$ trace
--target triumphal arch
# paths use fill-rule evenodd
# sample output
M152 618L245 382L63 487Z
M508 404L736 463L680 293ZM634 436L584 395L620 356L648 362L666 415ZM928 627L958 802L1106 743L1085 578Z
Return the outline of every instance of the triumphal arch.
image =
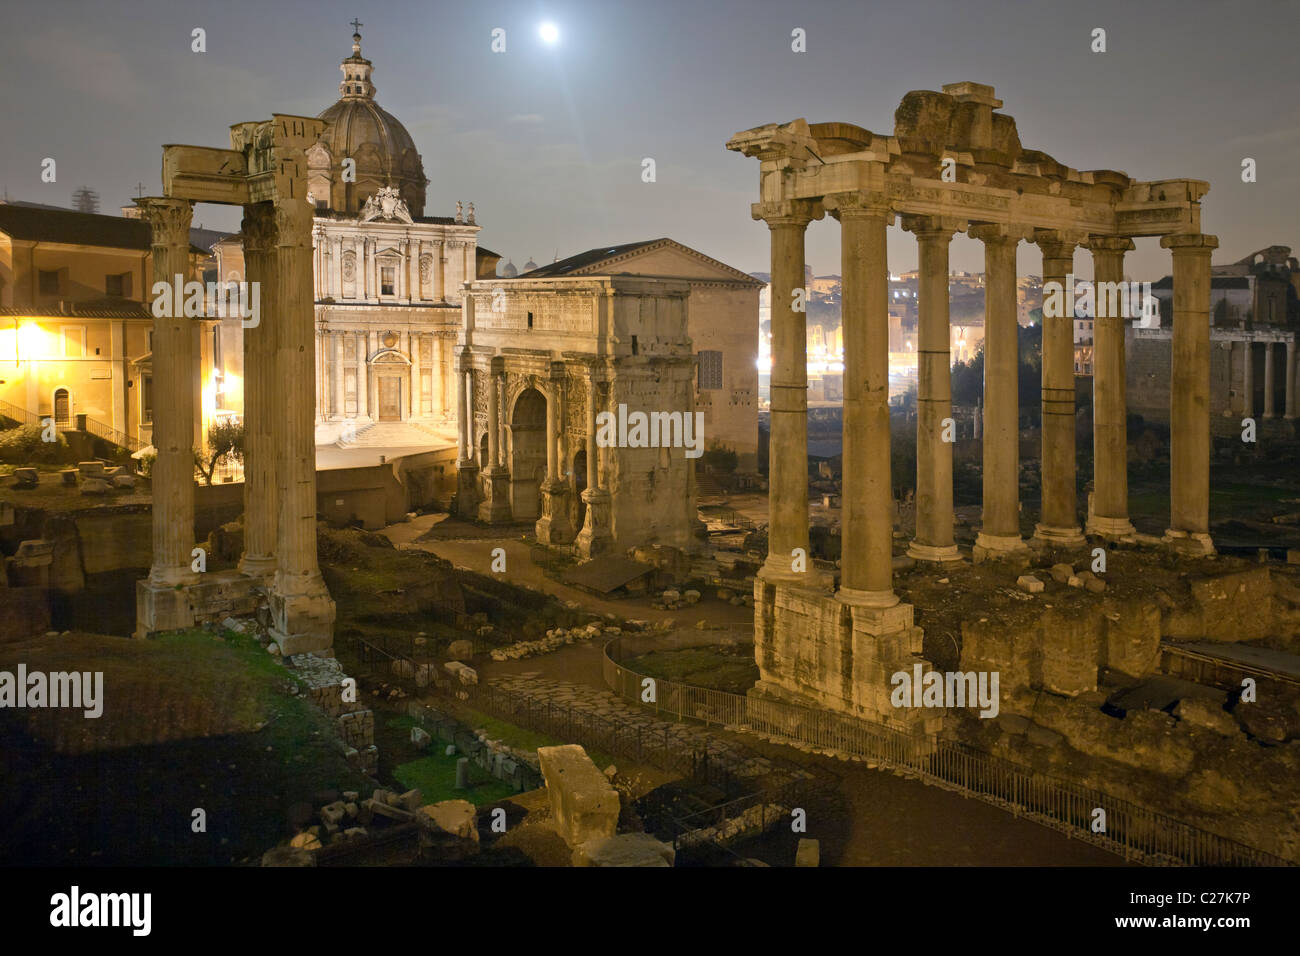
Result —
M756 692L932 730L938 719L889 705L889 677L919 661L922 633L893 589L886 230L897 219L919 242L918 333L917 517L908 554L921 562L959 559L953 533L952 445L943 440L943 421L951 416L948 310L949 241L960 231L982 241L987 259L982 525L976 545L984 558L1016 553L1029 546L1078 547L1090 536L1112 541L1135 537L1127 511L1124 315L1098 302L1094 353L1095 489L1081 527L1076 498L1073 314L1043 320L1042 507L1032 540L1022 541L1019 524L1016 277L1016 246L1023 240L1037 245L1043 255L1043 283L1066 281L1076 247L1092 253L1096 283L1123 281L1123 259L1136 237L1157 237L1172 254L1174 289L1171 376L1171 516L1164 540L1173 548L1209 552L1209 259L1218 239L1201 233L1199 203L1209 184L1185 179L1140 182L1113 170L1079 171L1021 143L1015 123L989 86L966 82L904 96L890 136L845 123L776 122L735 134L726 147L760 160L759 197L751 215L768 223L771 238L772 338L769 547L755 590L755 642L761 679ZM804 230L828 212L841 223L844 373L842 559L838 585L809 561L805 315L796 309L795 290L804 284Z
M307 200L307 151L318 141L327 124L318 118L276 114L269 120L232 125L229 149L174 145L163 147L163 196L138 200L151 227L154 281L168 283L186 270L193 202L241 204L247 282L259 284L261 307L260 321L245 329L245 533L239 580L213 586L193 568L194 491L192 446L194 386L193 320L174 308L175 315L155 315L153 347L154 386L153 555L150 575L137 586L137 636L189 626L223 600L223 594L254 583L264 587L270 608L272 634L285 655L331 648L335 609L317 564L316 515L313 259L313 207Z

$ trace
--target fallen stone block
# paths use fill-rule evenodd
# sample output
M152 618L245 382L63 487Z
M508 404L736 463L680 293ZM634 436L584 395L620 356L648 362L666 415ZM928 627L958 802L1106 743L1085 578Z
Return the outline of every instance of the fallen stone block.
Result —
M320 848L322 844L317 833L310 831L304 831L295 835L291 840L289 846L292 848L311 851Z
M39 480L39 473L37 469L33 467L19 467L14 470L13 475L15 479L17 488L33 488L37 487Z
M1211 730L1224 736L1232 737L1240 733L1240 728L1234 716L1223 709L1217 702L1198 697L1190 697L1181 699L1173 710L1173 715L1181 721L1192 727Z
M1038 578L1032 575L1022 575L1017 578L1017 584L1021 589L1030 593L1038 593L1043 591L1045 586L1043 582Z
M795 861L795 867L819 867L819 840L815 839L801 838L798 843Z
M402 808L413 812L419 809L423 801L422 792L418 789L410 789L399 796L399 803Z
M102 479L96 478L88 478L81 483L80 492L83 496L102 496L107 494L110 489L110 485Z
M1067 583L1069 578L1074 575L1074 569L1070 564L1059 563L1052 566L1049 573L1055 582L1063 584Z
M431 736L421 728L417 727L411 727L410 743L418 750L424 751L429 745L431 741Z
M135 476L128 474L117 474L112 477L112 486L125 489L134 489L136 481Z
M336 825L343 820L346 815L345 805L340 801L323 806L320 811L320 816L323 822L328 826L332 824Z
M78 473L77 469L72 468L60 470L60 475L63 485L73 487L77 486Z
M556 830L571 848L593 839L614 836L620 811L620 796L579 744L539 748L537 753L551 806Z
M656 839L650 834L635 832L593 839L575 847L572 854L572 865L576 867L672 867L675 861L675 852L672 846Z
M455 659L470 659L473 655L473 643L468 640L458 640L450 642L448 646L448 655Z
M370 799L362 803L362 807L370 810L373 815L382 816L400 822L409 822L414 818L414 814L410 811ZM364 820L363 814L359 814L360 817Z
M466 800L450 800L420 807L415 816L419 830L420 856L448 860L463 859L478 853L480 845L476 808Z

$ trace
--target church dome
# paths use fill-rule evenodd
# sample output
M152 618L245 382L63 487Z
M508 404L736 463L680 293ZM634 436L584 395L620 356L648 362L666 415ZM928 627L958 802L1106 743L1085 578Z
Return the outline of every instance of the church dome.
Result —
M518 269L514 266L512 261L508 260L504 267L501 270L501 276L505 278L514 278L518 276Z
M375 88L371 80L373 65L360 54L360 33L353 33L352 55L340 63L344 78L339 87L341 98L317 116L329 124L319 142L308 151L309 187L313 200L338 212L358 215L367 199L383 187L391 186L397 189L413 218L423 215L427 182L421 158L409 133L398 119L375 103ZM355 160L355 177L343 177L343 164L346 159Z

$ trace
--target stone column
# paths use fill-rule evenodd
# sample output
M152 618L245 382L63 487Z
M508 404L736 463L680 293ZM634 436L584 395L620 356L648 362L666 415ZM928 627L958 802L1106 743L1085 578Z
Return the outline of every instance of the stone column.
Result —
M847 604L878 608L894 607L899 600L892 587L892 537L894 512L890 463L890 434L888 364L888 277L886 230L895 217L883 195L854 194L826 198L826 203L841 224L844 370L842 531L840 601Z
M800 201L756 204L754 215L765 220L770 230L772 271L771 304L772 351L770 431L768 555L760 574L766 579L820 586L826 583L813 573L809 547L807 422L806 312L794 307L794 290L801 290L800 303L806 301L804 236L808 223L824 214L811 203Z
M470 353L465 349L454 361L454 371L457 381L458 458L457 465L457 493L456 512L459 517L471 520L477 517L478 499L478 466L475 461L473 419L474 403ZM468 308L472 308L472 299L467 297Z
M333 343L333 371L334 401L335 407L333 418L342 419L346 417L345 378L344 372L345 358L344 333L336 330L332 333Z
M984 225L970 229L970 235L983 241L986 261L985 280L984 402L976 411L975 436L982 439L983 471L982 494L982 526L975 545L990 554L1018 553L1028 550L1020 535L1019 510L1019 451L1018 334L1016 288L1016 249L1021 235L1001 226Z
M568 483L562 479L559 455L559 432L562 427L561 406L565 372L563 362L554 362L551 366L550 389L547 395L546 429L547 475L542 487L542 513L535 527L535 533L539 542L557 545L569 543L574 537L568 513Z
M597 432L596 423L598 408L598 372L596 366L588 366L588 380L586 418L586 475L587 486L581 494L582 501L586 503L584 525L577 537L576 543L579 554L585 558L590 559L609 550L612 545L610 522L611 495L608 491L600 487L599 455L601 450L597 445L596 436Z
M1297 387L1297 341L1294 337L1286 341L1286 350L1284 371L1285 377L1284 385L1285 395L1284 419L1295 419L1297 415L1296 393Z
M244 551L238 568L246 575L268 582L275 569L278 520L276 462L279 452L274 443L274 423L282 404L279 396L276 372L277 350L275 333L280 313L274 298L278 286L274 208L270 202L245 205L242 229L246 280L258 285L262 318L256 327L243 329L244 361Z
M510 472L503 464L502 421L502 397L504 373L504 357L494 355L490 361L490 368L484 385L488 390L488 461L485 465L484 497L479 506L479 520L491 523L509 522L511 518L510 493Z
M368 332L361 332L357 337L357 364L356 383L357 405L357 419L368 418L369 413L368 404Z
M1274 353L1274 343L1270 341L1265 343L1264 393L1264 418L1276 418L1275 404Z
M917 236L919 250L918 313L918 411L917 436L916 533L907 553L916 560L945 561L960 558L954 539L952 442L942 440L946 426L952 422L949 308L949 244L958 224L935 217L905 217L903 227Z
M270 598L273 636L284 655L332 651L335 609L317 565L316 526L316 479L312 392L306 385L314 377L310 349L314 328L310 243L312 208L301 198L275 199L277 234L277 371L282 405L276 411L277 482L280 496L277 555L278 565ZM301 150L295 151L302 166Z
M1242 405L1243 417L1252 417L1254 413L1254 380L1253 357L1253 341L1248 338L1241 343L1243 347L1243 400Z
M1123 289L1123 256L1135 248L1133 241L1125 237L1092 237L1088 243L1094 262L1094 290L1095 294L1093 382L1094 454L1094 488L1086 532L1112 539L1132 537L1135 533L1127 512L1127 424L1125 334L1126 318L1123 314L1121 295L1106 295L1107 285Z
M1078 547L1086 543L1077 519L1075 421L1075 391L1072 295L1066 295L1067 277L1072 274L1073 253L1078 241L1077 237L1057 231L1039 231L1034 236L1043 256L1042 386L1041 513L1033 538L1037 543L1058 547ZM1048 310L1059 303L1061 315L1048 315ZM1048 294L1053 283L1059 296Z
M1173 260L1173 325L1171 355L1171 411L1170 426L1171 484L1171 526L1164 537L1175 547L1208 554L1214 550L1209 530L1210 400L1210 314L1211 256L1219 241L1214 236L1193 234L1162 237L1161 246L1171 249Z
M492 360L493 368L489 373L487 381L488 397L488 458L487 467L494 469L498 466L500 461L499 450L500 393L495 368L495 359Z
M189 279L189 232L192 216L191 201L150 196L136 200L152 230L151 249L154 283L165 283L171 291L172 307L163 317L155 314L153 322L153 443L158 453L151 472L152 502L152 561L149 577L137 583L137 638L147 638L153 633L192 626L194 619L187 587L196 583L199 575L192 570L194 539L194 492L193 425L197 371L193 342L193 321L186 317L175 286Z
M421 336L413 331L410 335L410 357L411 361L410 370L411 381L410 394L410 418L414 419L420 417L422 400L421 387L420 342Z

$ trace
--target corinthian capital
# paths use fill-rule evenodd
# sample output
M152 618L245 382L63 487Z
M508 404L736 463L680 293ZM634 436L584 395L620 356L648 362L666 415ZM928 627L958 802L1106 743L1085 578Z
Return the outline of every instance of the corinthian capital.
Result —
M144 217L150 225L152 234L151 244L156 248L166 248L179 246L183 249L189 249L189 230L191 225L193 205L189 200L161 197L145 197L137 200L135 204L143 210Z
M277 244L281 246L310 246L311 236L314 214L312 207L303 199L284 198L274 201L276 229L278 233Z
M251 203L244 206L244 215L241 228L245 253L261 253L269 251L276 243L277 236L275 211L271 202Z

